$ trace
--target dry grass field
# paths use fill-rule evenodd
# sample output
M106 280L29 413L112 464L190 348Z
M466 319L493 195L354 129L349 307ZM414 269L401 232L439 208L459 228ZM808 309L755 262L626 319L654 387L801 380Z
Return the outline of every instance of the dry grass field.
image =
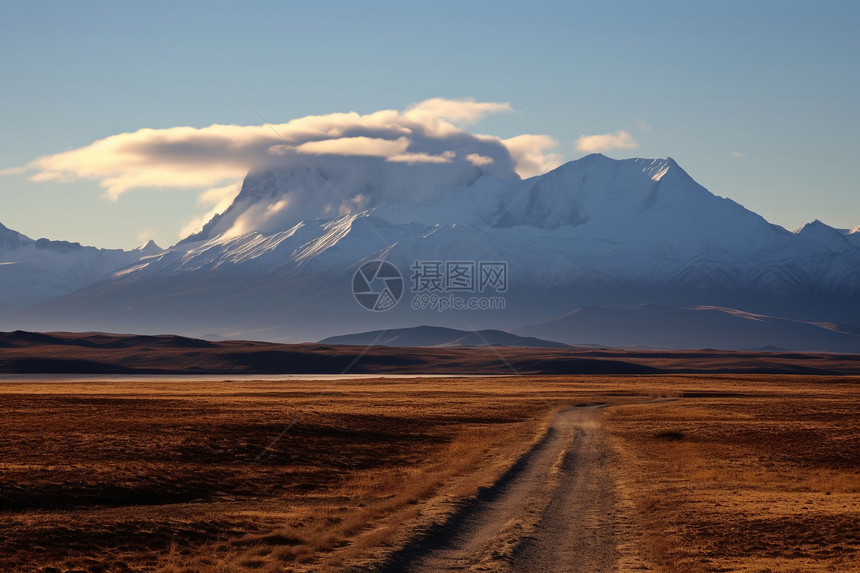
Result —
M69 381L51 379L0 382L0 571L312 571L369 570L446 518L496 480L541 437L555 408L578 403L610 402L613 406L600 410L599 421L614 452L611 460L619 509L629 515L637 533L623 550L634 552L653 569L667 571L847 571L860 560L860 379L780 376L648 376L628 377L442 378L256 381L170 378ZM645 403L661 396L679 399Z
M444 489L445 496L466 496L495 477L535 436L548 408L527 387L505 380L438 379L376 380L355 381L201 382L182 381L1 384L0 391L0 569L8 571L241 570L277 570L308 566L325 569L372 556L380 544L389 541L405 521L416 518L418 504ZM265 450L285 430L283 437Z
M857 379L734 377L676 379L666 390L680 399L653 404L627 405L605 410L603 424L609 429L619 454L619 485L626 502L633 508L647 557L656 570L684 572L711 571L777 572L860 571L860 387Z

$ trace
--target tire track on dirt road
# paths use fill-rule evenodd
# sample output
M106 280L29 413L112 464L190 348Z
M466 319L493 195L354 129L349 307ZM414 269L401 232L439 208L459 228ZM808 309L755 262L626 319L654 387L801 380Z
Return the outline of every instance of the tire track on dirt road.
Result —
M555 414L545 437L486 495L481 497L434 534L401 554L390 570L424 573L447 571L516 571L526 573L617 571L620 557L619 547L625 526L615 498L615 485L609 447L601 433L596 414L603 403L570 408Z

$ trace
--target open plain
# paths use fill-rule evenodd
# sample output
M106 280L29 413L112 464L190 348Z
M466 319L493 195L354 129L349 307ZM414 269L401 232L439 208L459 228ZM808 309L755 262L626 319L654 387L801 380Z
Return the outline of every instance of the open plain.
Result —
M860 569L860 379L853 377L694 375L360 378L315 380L163 376L105 379L57 375L0 381L0 570L9 571L591 571L847 571Z

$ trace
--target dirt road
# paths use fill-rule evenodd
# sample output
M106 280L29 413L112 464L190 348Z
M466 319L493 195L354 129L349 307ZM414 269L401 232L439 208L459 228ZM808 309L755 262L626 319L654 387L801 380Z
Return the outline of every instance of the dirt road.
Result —
M400 569L415 573L446 571L506 571L551 573L556 572L593 572L618 570L620 537L626 528L624 517L618 514L608 448L601 434L596 414L599 404L572 408L561 412L554 418L546 438L503 478L500 484L441 531L412 552L400 565Z

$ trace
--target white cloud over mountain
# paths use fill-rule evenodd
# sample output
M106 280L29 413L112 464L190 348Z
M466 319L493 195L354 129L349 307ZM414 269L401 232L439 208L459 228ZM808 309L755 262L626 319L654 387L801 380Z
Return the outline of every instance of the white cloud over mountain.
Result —
M180 238L199 232L203 227L212 217L225 211L230 205L241 190L241 182L235 182L225 186L212 188L205 191L197 196L197 204L204 207L209 208L207 212L188 221L181 229L179 233Z
M470 162L495 175L517 172L523 175L537 174L545 162L544 151L556 144L550 137L538 135L526 135L504 140L498 137L470 133L458 125L473 124L489 114L510 111L510 104L462 99L433 98L410 106L403 111L385 110L364 114L354 112L307 116L284 123L245 126L216 124L201 128L183 126L163 129L142 129L103 138L83 147L38 158L25 167L35 181L97 180L109 199L115 200L129 190L139 188L222 188L240 181L248 171L277 160L277 156L296 152L306 155L350 155L382 157L391 162L420 163Z
M627 131L620 130L613 133L584 136L579 137L575 142L576 150L586 153L598 153L620 149L631 149L639 147L632 137Z

